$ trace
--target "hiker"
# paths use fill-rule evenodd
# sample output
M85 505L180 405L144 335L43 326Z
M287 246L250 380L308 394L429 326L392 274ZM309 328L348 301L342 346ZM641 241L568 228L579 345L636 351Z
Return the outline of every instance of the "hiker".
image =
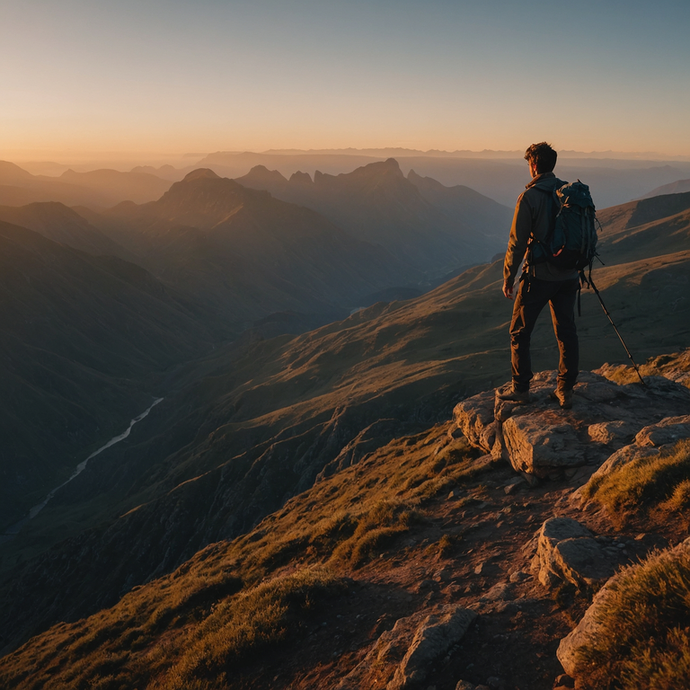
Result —
M560 355L556 390L554 394L563 410L572 408L572 390L578 375L579 349L574 310L579 285L578 270L558 268L548 261L537 262L531 258L533 244L546 239L547 233L552 232L559 209L555 191L566 183L553 174L558 154L546 141L530 146L525 153L532 179L517 201L504 263L503 294L511 300L515 296L510 332L511 347L512 386L508 392L498 394L499 399L528 404L530 383L533 376L531 368L530 340L537 318L546 304L550 305L552 320ZM516 289L515 278L524 258L525 263Z

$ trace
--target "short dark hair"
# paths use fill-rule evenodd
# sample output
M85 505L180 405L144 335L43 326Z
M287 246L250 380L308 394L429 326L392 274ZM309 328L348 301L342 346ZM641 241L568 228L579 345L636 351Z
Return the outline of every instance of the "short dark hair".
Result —
M555 167L557 158L557 152L553 149L551 145L546 142L532 144L526 151L524 157L527 161L533 162L536 168L537 174L540 174L553 171Z

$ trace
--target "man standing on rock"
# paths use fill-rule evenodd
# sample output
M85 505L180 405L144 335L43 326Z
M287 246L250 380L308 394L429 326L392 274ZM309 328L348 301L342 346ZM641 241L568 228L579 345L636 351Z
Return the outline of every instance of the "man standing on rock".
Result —
M498 394L499 399L523 403L529 403L529 390L532 377L530 347L531 334L540 313L546 304L550 305L552 320L560 354L556 396L562 408L569 409L572 405L572 390L578 375L579 348L575 322L574 309L579 284L578 271L558 269L547 261L536 263L530 261L530 250L532 243L545 240L554 227L559 205L554 191L566 183L553 174L558 154L546 141L530 146L525 153L532 179L517 201L504 263L503 294L513 300L517 272L524 258L524 267L518 283L510 329L511 345L512 387L508 392Z

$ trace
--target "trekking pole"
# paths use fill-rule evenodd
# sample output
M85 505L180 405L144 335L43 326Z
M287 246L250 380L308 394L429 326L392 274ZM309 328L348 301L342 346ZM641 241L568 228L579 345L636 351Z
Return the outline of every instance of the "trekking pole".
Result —
M605 305L599 291L593 282L590 275L588 281L587 281L593 289L600 302L603 310L612 325L614 330L622 344L642 384L646 386L646 385L634 360L632 355Z

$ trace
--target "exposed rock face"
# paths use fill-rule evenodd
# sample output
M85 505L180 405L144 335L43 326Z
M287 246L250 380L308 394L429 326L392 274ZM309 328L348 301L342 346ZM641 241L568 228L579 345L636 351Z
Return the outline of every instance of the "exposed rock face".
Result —
M563 411L550 395L556 384L556 371L536 374L532 382L531 403L522 405L499 399L487 392L472 397L459 403L454 410L456 424L471 444L498 458L508 460L515 470L540 477L585 465L600 466L612 453L635 439L637 447L658 445L690 435L690 391L685 387L662 377L646 377L644 387L640 384L619 385L595 373L581 372L579 382L574 389L573 409Z
M645 427L635 436L635 443L639 446L660 446L665 444L674 443L681 439L690 437L690 414L685 416L671 417L667 418L656 424Z
M576 521L569 518L552 518L544 522L538 536L538 550L533 564L538 571L539 581L545 586L550 587L565 581L578 586L601 584L613 575L617 558L610 556L589 530Z
M374 679L380 682L382 678L391 678L386 686L388 690L401 690L417 687L426 679L432 663L444 656L451 647L461 640L478 615L469 609L449 605L430 615L423 611L397 621L393 629L383 633L366 657L336 686L336 690L358 690L365 687L372 687Z

